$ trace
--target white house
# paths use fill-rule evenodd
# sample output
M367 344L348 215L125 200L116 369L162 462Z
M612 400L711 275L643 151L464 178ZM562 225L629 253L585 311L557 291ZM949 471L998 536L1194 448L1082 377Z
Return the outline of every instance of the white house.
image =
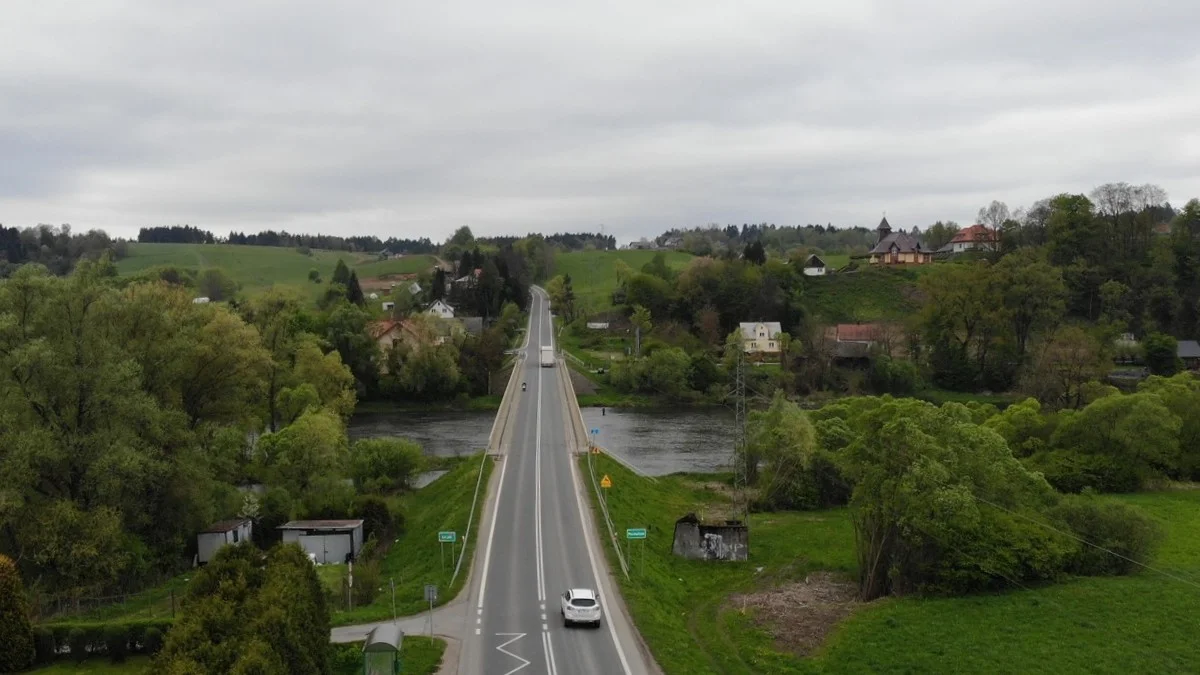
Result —
M296 542L308 553L315 557L315 562L320 564L343 563L356 558L363 544L363 520L326 520L292 521L278 527L282 534L282 542L287 543Z
M206 564L213 558L219 549L228 544L236 544L250 540L252 533L252 522L248 519L234 519L215 523L198 534L197 539L198 554L197 559L200 564Z
M943 248L939 249L939 253L960 253L973 250L983 250L992 251L996 250L999 239L998 233L993 229L981 224L975 224L960 230Z
M382 303L382 311L392 311L396 304L392 301L386 301Z
M743 322L739 324L742 334L744 352L749 353L757 353L778 354L782 351L780 337L783 331L779 322Z
M431 305L427 311L427 313L445 319L450 319L454 318L454 309L442 300L436 300Z
M825 262L818 256L812 253L806 260L803 267L803 274L806 276L824 276L827 272L827 268Z

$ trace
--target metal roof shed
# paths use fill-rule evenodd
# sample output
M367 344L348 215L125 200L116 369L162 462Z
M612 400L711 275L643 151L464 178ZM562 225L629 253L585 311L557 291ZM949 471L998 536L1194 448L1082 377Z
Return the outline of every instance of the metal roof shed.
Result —
M403 636L398 624L393 623L379 625L371 630L363 647L363 675L395 675L401 672L401 664L400 653Z

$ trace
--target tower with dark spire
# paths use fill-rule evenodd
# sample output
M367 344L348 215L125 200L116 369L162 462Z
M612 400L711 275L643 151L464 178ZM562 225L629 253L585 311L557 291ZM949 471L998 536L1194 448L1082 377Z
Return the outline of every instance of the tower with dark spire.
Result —
M876 229L878 234L877 243L882 242L884 238L891 234L892 229L886 218L885 214L880 223Z

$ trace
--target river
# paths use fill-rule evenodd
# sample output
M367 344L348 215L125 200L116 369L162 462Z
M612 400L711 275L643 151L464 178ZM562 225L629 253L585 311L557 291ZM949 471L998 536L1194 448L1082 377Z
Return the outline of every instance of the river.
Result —
M629 408L617 409L583 408L583 416L589 430L597 429L596 442L649 475L664 475L680 471L707 472L728 467L733 445L733 413L725 407L708 408ZM427 454L442 456L469 454L485 448L496 414L485 411L434 411L420 412L400 411L372 412L355 413L347 427L351 440L369 437L406 437L420 443Z

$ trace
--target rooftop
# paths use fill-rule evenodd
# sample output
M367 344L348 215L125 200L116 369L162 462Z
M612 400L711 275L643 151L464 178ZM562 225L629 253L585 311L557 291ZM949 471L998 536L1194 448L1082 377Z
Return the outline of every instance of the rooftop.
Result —
M232 519L221 521L214 523L202 531L202 533L221 533L231 531L236 529L243 524L249 523L249 519Z
M277 527L277 529L294 529L313 530L326 529L333 530L350 529L362 525L364 521L360 519L354 520L307 520L291 521Z
M1200 343L1194 340L1182 340L1177 342L1177 355L1179 358L1200 359Z

